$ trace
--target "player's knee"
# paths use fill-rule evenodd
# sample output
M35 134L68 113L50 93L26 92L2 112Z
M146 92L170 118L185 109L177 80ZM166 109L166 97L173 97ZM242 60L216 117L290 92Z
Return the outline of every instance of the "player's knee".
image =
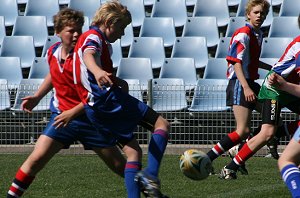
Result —
M161 116L159 116L155 124L155 129L161 129L167 132L167 134L170 129L170 124L166 119Z

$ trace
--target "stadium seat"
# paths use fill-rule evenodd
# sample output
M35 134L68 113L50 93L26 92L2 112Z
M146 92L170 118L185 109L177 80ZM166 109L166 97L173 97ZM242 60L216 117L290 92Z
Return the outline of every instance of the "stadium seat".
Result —
M228 25L229 21L229 12L227 0L214 0L212 4L212 1L210 0L197 0L194 10L193 15L194 17L203 16L215 16L217 19L217 23L218 27L223 27Z
M294 38L298 36L299 35L298 18L299 17L274 17L273 21L270 27L269 34L268 36L271 37L289 37Z
M196 4L197 0L186 0L186 6L194 6Z
M269 70L264 69L260 68L258 68L259 78L260 79L264 79L269 71Z
M140 83L142 90L147 90L148 88L148 80L152 79L153 77L153 73L151 65L151 60L148 58L122 58L119 66L117 69L116 76L122 79L138 79Z
M271 37L269 38L263 38L260 57L263 58L280 58L284 52L284 51L288 45L292 40L292 38L276 37Z
M48 37L42 51L42 55L40 56L44 57L46 55L48 48L54 44L54 43L59 42L62 40L57 36L53 35L55 36L48 36Z
M35 78L45 78L46 76L49 72L49 65L47 59L43 57L36 57L29 71L28 79Z
M188 17L188 18L183 30L183 36L186 37L194 37L192 36L206 37L207 47L212 47L216 46L219 42L219 34L216 17L211 16L209 17Z
M58 0L28 0L27 4L26 5L24 16L45 16L47 21L47 26L49 27L53 27L53 17L59 10L59 5Z
M113 43L111 43L113 51L112 55L111 56L111 57L113 63L113 67L115 68L119 66L120 64L120 62L122 58L122 50L120 42L120 39L117 40Z
M22 100L25 96L29 96L34 94L42 83L44 79L22 79L18 87L14 104L11 110L16 111L23 111L21 107ZM50 101L52 96L52 94L50 91L39 103L32 111L44 111L49 110Z
M283 0L272 0L272 6L280 6L282 4Z
M227 37L231 37L233 34L237 29L242 27L245 26L246 22L247 22L246 18L243 16L239 17L230 17L229 23L227 27L225 36Z
M6 79L0 79L0 111L8 109L11 107L9 91L8 87L8 83Z
M16 1L14 0L6 0L8 1L3 1L1 2L0 11L0 16L3 16L5 19L5 25L6 27L13 26L15 24L16 18L18 15L18 6Z
M193 58L166 58L164 63L160 71L159 78L180 78L184 80L185 88L185 90L189 90L194 88L197 82L197 77L195 64Z
M237 10L237 15L235 16L240 17L244 16L243 17L247 16L245 14L246 9L245 8L247 4L248 0L241 0ZM268 15L267 16L264 22L261 27L269 27L271 24L273 20L273 10L272 6L270 6ZM271 5L272 0L268 0Z
M85 1L79 0L70 0L69 6L68 7L73 9L82 11L86 17L87 16L88 16L90 24L92 22L94 15L96 11L100 6L101 5L100 0L83 0Z
M159 78L157 79L152 79L151 82L152 87L151 91L151 98L149 104L153 109L160 112L165 111L180 111L187 108L186 94L184 86L184 82L183 79L173 78Z
M17 3L20 4L27 4L28 0L17 0Z
M35 48L36 47L42 47L45 45L47 37L48 37L48 30L46 22L46 17L44 16L19 16L16 18L16 22L13 28L12 35L13 36L32 36L33 38Z
M240 0L228 0L228 6L238 6L240 2Z
M155 0L144 0L144 6L152 6L155 2Z
M59 0L59 5L69 5L70 1L71 0Z
M6 35L6 30L5 26L4 17L2 16L0 16L0 45L1 45L3 40Z
M227 56L230 43L231 37L222 37L222 39L221 37L218 45L216 49L215 58L226 58L226 56Z
M22 70L21 67L20 58L18 57L0 57L0 71L1 69L0 75L0 79L6 79L8 82L8 87L11 89L17 88L20 82L23 78Z
M1 49L0 56L5 57L12 57L10 56L16 57L20 57L21 61L21 67L23 68L27 68L31 67L32 64L35 57L35 49L32 36L5 36L2 43Z
M90 21L88 16L84 16L84 24L82 28L82 32L84 32L88 30L89 30L90 25Z
M142 91L139 79L123 79L128 83L129 89L129 94L141 101L143 101L143 98Z
M228 82L228 80L226 79L199 79L197 82L197 87L196 85L195 91L194 98L193 96L191 107L187 110L192 111L210 112L219 111L225 111L230 110L230 107L226 106L226 90Z
M208 63L204 71L203 78L204 79L227 79L227 77L226 75L228 66L227 62L225 58L210 58L208 61Z
M185 1L183 0L158 0L160 1L155 1L154 5L153 5L151 17L173 17L175 27L181 27L185 25L187 17L187 13Z
M132 24L130 23L131 24L127 25L124 31L124 34L121 38L121 46L123 47L127 47L131 46L131 45L133 41L134 36Z
M128 58L140 57L149 58L151 59L152 67L153 69L160 68L163 64L165 57L165 52L163 44L163 39L159 37L136 37L133 42L129 50Z
M145 10L143 1L139 0L120 0L120 1L123 5L127 6L127 7L131 14L132 18L132 25L135 29L135 27L140 27L142 24L145 17Z
M196 68L205 68L207 64L208 58L208 51L206 45L206 38L204 37L177 37L177 38L173 47L171 55L172 58L182 57L189 58L194 58Z
M164 47L170 47L174 45L174 42L176 38L175 26L174 25L173 18L169 17L152 17L154 18L147 17L149 18L144 18L143 24L142 24L139 37L160 37L163 39Z
M281 5L279 15L280 17L287 16L294 16L298 17L300 10L300 5L298 1L297 3L293 0L284 0Z

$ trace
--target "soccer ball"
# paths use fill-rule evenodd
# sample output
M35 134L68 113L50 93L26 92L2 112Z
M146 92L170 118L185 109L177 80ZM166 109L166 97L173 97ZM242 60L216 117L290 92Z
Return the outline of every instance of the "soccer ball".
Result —
M186 176L191 179L196 180L202 180L208 177L212 169L212 165L211 161L207 155L203 152L195 149L190 149L188 150L187 150L181 155L180 160L180 169L183 173Z

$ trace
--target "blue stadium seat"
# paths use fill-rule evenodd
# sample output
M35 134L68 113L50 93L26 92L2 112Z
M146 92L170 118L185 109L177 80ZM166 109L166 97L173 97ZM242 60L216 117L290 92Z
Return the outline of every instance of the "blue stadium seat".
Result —
M188 18L183 30L183 36L186 37L191 37L195 36L202 37L206 37L207 47L212 47L216 46L219 42L219 34L216 17L211 16L209 17L188 17Z
M299 35L298 18L299 17L289 17L285 16L287 17L274 17L273 21L270 27L269 34L268 36L271 37L289 37L294 38L298 36Z
M245 8L247 4L248 0L241 0L240 4L239 5L237 10L237 14L236 16L240 17L245 16L243 17L247 16L245 14L246 10ZM273 10L272 6L270 6L268 15L267 16L264 22L261 27L269 27L271 24L273 20ZM268 0L271 5L272 0Z
M0 56L5 57L20 57L21 61L21 67L24 68L30 68L36 55L35 53L35 49L32 36L5 36L2 43L0 54Z
M227 77L226 75L228 66L227 62L225 58L210 58L208 61L208 63L204 71L203 78L204 79L227 79Z
M100 6L101 5L100 0L83 0L85 1L79 0L70 0L69 6L67 7L78 10L83 11L85 16L88 16L90 24L92 22L94 15L96 11Z
M260 68L258 68L259 78L260 79L264 79L269 71L269 70L264 69Z
M84 32L88 30L89 30L90 22L89 17L88 16L84 16L84 24L82 28L82 32Z
M111 58L113 62L113 67L115 68L119 66L120 64L120 62L123 56L122 55L122 50L120 42L120 39L117 40L113 43L111 43L113 51Z
M23 98L26 96L34 95L34 94L38 89L42 83L44 79L22 79L18 87L16 95L14 104L11 110L16 111L23 111L21 107L22 99ZM49 110L50 101L52 96L52 92L49 92L39 103L33 110L34 111L45 111Z
M197 0L194 10L193 15L194 17L201 16L215 16L217 19L217 23L218 27L223 27L228 25L229 21L229 12L227 0L214 0L213 2L210 0Z
M284 52L284 51L288 45L292 40L292 38L276 37L271 37L269 38L263 38L262 46L261 51L260 57L263 58L280 58Z
M155 0L144 0L144 6L152 6L155 2Z
M283 0L272 0L272 6L280 6L282 4Z
M131 45L133 41L134 36L132 24L130 23L131 24L127 25L124 31L124 34L121 38L121 46L123 47L127 47L131 46Z
M158 0L160 1L155 1L155 2L152 9L151 17L173 17L175 27L181 27L185 25L187 17L187 13L185 1L181 0Z
M281 17L289 16L293 16L298 17L300 10L300 5L298 1L297 3L293 0L284 0L281 5L279 15Z
M143 101L143 98L142 91L139 79L123 79L128 83L129 89L129 94L134 97L141 101Z
M119 66L117 69L116 76L122 79L138 79L140 83L142 90L147 90L148 88L148 80L152 79L153 77L153 73L151 65L151 60L148 58L122 58Z
M57 13L59 10L59 5L58 0L28 0L28 2L27 2L24 15L27 16L45 16L47 21L47 25L48 27L52 27L54 25L53 22L53 15L57 14Z
M47 37L48 37L48 30L46 22L46 17L44 16L19 16L16 18L16 22L13 28L12 35L13 36L32 36L33 38L35 48L36 47L42 47L45 45Z
M139 37L159 37L163 38L164 47L170 47L174 45L174 42L176 38L175 26L174 25L173 18L169 17L152 17L154 18L147 17L149 18L144 18L143 24L142 24Z
M54 43L59 42L62 40L57 36L53 35L55 36L48 36L48 37L42 51L42 55L40 56L44 57L46 55L48 48L52 46Z
M9 109L11 107L9 91L8 87L8 83L6 79L0 79L0 111Z
M145 17L145 10L143 1L139 0L120 0L120 2L124 5L126 5L128 10L130 11L132 18L132 25L135 29L135 27L140 27L142 24Z
M185 88L187 90L193 89L195 86L197 82L197 77L195 64L193 58L166 58L164 63L160 71L159 78L180 78L184 80Z
M205 68L207 64L208 58L208 51L206 45L206 38L204 37L177 37L177 38L173 47L171 55L172 58L182 57L189 58L194 58L196 68Z
M227 106L226 105L226 90L228 82L228 80L226 79L199 79L197 82L197 87L195 88L195 92L194 96L192 100L192 103L190 108L188 108L189 111L198 112L196 111L205 112L226 111L230 110L231 108Z
M221 38L220 39L220 40L216 50L215 57L216 58L226 58L226 56L227 56L230 43L231 37L223 37Z
M71 0L59 0L59 5L69 5L70 1Z
M44 57L36 57L29 71L28 79L35 78L45 78L46 76L49 72L49 65L47 59Z
M2 16L0 16L0 45L1 45L3 40L6 35L6 30L5 26L4 17Z
M240 0L227 0L228 6L238 6L240 2Z
M163 43L163 39L159 37L136 37L133 42L129 50L128 58L132 58L137 57L149 58L151 59L152 67L153 69L160 68L163 64L165 57L165 51Z
M1 69L0 75L0 79L6 79L8 82L9 88L12 89L17 88L17 87L22 79L23 79L23 76L21 67L20 58L18 57L0 57L0 71Z
M198 1L196 0L186 0L186 6L195 6L196 2Z
M15 23L16 19L18 15L18 6L16 1L14 0L6 0L1 2L0 11L0 16L3 16L5 19L5 26L10 27L8 26L13 26Z
M159 78L157 79L152 79L151 82L152 87L151 91L152 91L150 102L150 106L155 110L160 112L165 111L179 111L183 110L187 108L186 91L185 93L184 83L183 79L173 78Z
M243 16L239 17L230 17L229 23L227 27L225 36L227 37L231 37L233 34L237 29L242 27L245 26L247 20L245 20L247 19Z

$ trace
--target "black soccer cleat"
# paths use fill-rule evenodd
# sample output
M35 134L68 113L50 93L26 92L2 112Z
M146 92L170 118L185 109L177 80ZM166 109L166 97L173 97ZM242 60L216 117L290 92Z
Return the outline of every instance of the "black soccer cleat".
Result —
M269 152L274 159L279 159L279 155L277 150L279 141L280 140L275 137L272 138L272 139L268 141L267 145Z

